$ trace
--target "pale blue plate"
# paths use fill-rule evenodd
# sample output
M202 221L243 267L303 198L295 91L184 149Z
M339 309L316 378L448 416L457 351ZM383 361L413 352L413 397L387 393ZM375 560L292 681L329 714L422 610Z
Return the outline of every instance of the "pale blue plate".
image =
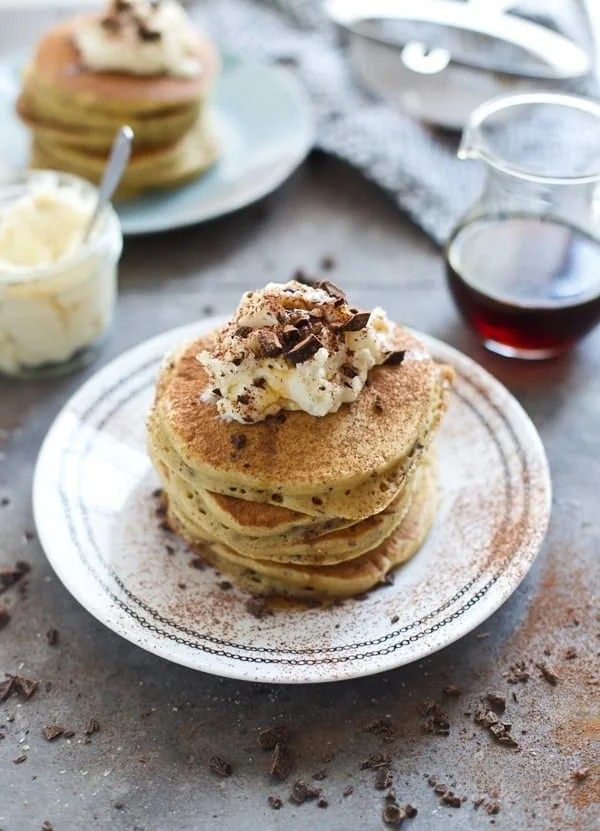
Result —
M314 135L309 103L304 92L287 70L258 63L241 57L226 54L214 101L216 123L222 147L221 159L213 168L194 182L175 190L150 192L143 196L117 204L124 234L146 234L191 225L217 217L252 203L272 191L290 175L310 150ZM26 165L29 141L28 132L15 116L14 105L20 84L20 76L26 57L22 53L3 57L0 61L0 173L6 170L12 172Z

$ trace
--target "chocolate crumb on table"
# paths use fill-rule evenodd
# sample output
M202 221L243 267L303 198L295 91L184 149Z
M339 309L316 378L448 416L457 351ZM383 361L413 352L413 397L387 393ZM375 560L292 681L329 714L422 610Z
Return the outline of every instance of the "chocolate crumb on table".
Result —
M313 773L311 778L317 781L321 781L327 778L327 771L324 769L320 769Z
M26 754L21 754L21 755L12 760L13 764L17 765L22 763L26 761L28 757L27 756Z
M314 787L305 781L303 780L297 780L292 787L292 792L290 796L290 801L294 802L299 805L303 804L305 801L318 798L321 794L320 789Z
M461 695L461 689L453 684L449 684L443 688L443 692L446 696L453 697L457 697Z
M258 743L262 750L273 750L278 743L282 743L287 744L289 737L289 733L288 728L284 725L278 725L278 726L266 728L262 730L260 730L257 739Z
M393 778L392 773L390 769L382 767L377 770L375 780L375 788L379 790L384 790L390 788L393 782Z
M488 702L493 709L498 713L502 713L506 708L506 697L502 694L495 691L487 692L485 697Z
M385 805L382 815L383 822L392 826L399 827L407 816L406 812L397 804L392 803Z
M565 659L570 660L577 658L578 656L577 649L576 651L575 647L571 646L566 649L564 655Z
M42 824L41 828L42 830L43 831L53 831L53 827L51 823L49 821L45 820Z
M6 607L2 604L0 604L0 631L4 628L10 623L11 617Z
M352 794L354 789L352 785L349 785L344 788L343 792L343 796L346 797Z
M405 813L408 818L414 818L418 813L418 811L416 807L409 803L407 803L404 808Z
M288 777L292 767L292 757L291 752L288 746L285 742L278 742L275 746L273 753L269 770L270 774L282 781Z
M590 767L584 767L574 771L570 776L577 782L582 782L586 780L589 776L590 772Z
M365 732L376 734L383 734L384 738L391 738L394 734L394 729L392 717L389 715L385 715L387 716L375 718L363 725L361 729Z
M122 810L124 808L124 804L122 801L118 801L114 803L114 808L118 810Z
M46 633L46 638L48 645L54 646L58 644L60 639L59 632L56 628L49 628Z
M390 754L385 753L372 753L367 757L360 761L360 770L369 769L376 770L383 767L388 767L391 762L391 758Z
M444 804L454 808L460 808L462 804L462 799L449 790L442 796L441 801Z
M84 729L84 735L89 736L95 733L100 731L100 725L98 721L95 717L90 717Z
M420 714L426 717L422 724L423 731L437 735L448 736L450 732L450 725L446 713L433 699L425 698L417 709Z
M223 758L217 755L214 755L209 758L208 765L213 772L222 777L228 777L232 775L232 766Z
M0 594L17 583L26 575L31 571L31 567L26 561L17 561L14 566L8 566L0 567Z
M271 808L275 810L279 810L282 806L282 801L279 797L273 796L268 796L268 803Z
M27 699L31 698L39 684L39 680L29 678L19 675L14 675L9 673L5 673L8 680L4 682L0 682L0 700L4 700L10 694L14 692Z
M51 741L61 736L65 733L65 728L59 725L55 724L46 724L43 728L43 735L47 741Z
M537 662L536 665L540 671L544 679L549 683L555 687L560 679L560 677L557 672L551 665L546 662L542 661L543 662Z

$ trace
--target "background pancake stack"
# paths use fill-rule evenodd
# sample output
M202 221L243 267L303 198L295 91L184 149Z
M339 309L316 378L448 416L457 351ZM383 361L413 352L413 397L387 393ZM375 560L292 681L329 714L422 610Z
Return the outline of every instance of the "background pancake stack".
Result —
M131 196L151 187L171 187L195 178L216 160L218 148L210 120L209 97L218 73L219 61L215 47L198 31L193 44L193 52L199 66L198 74L185 77L166 74L136 74L132 72L94 71L86 66L76 44L77 34L91 26L101 26L105 37L124 37L123 50L132 49L137 44L152 44L161 34L152 30L151 23L136 19L134 4L118 0L103 14L86 13L69 19L47 32L39 44L31 63L26 69L22 91L17 103L18 115L32 130L31 166L56 169L77 174L94 182L99 182L116 130L125 123L131 126L135 134L134 151L118 192L119 197Z
M149 452L162 480L170 525L212 563L254 593L309 597L340 597L360 594L386 579L388 572L416 552L431 527L437 506L432 441L444 411L451 378L449 369L435 363L411 334L397 325L393 330L394 346L405 354L401 363L375 366L357 400L321 418L301 411L285 412L251 424L220 420L214 405L202 399L209 379L196 356L215 342L210 336L189 344L167 359L159 375L155 402L148 420Z

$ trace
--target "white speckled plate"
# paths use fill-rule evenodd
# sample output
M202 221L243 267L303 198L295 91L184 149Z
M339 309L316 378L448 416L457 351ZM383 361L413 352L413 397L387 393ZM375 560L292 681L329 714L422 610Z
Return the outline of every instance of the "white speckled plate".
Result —
M421 336L435 357L452 365L458 377L438 441L441 501L437 522L420 552L396 573L393 585L382 587L361 600L348 600L339 606L305 611L280 610L259 621L245 610L246 597L240 590L220 590L215 571L193 569L185 546L159 529L152 492L159 484L145 451L145 415L151 403L158 365L167 348L208 330L218 321L212 320L164 333L127 352L94 375L63 408L45 439L35 473L33 500L38 534L51 564L68 590L89 612L121 636L166 659L201 671L253 681L291 683L334 681L376 673L420 659L457 640L487 619L514 591L530 567L540 547L549 518L551 490L548 468L541 441L532 423L510 393L473 361L433 338ZM166 544L175 546L175 554L167 553Z
M222 147L220 160L206 174L186 185L172 190L154 191L116 205L124 233L133 235L157 232L203 222L243 207L267 195L285 180L302 161L312 146L314 135L308 98L287 70L232 55L224 55L222 72L215 92L214 103L215 121ZM17 170L26 166L29 143L28 131L16 117L14 107L20 86L20 76L27 59L23 53L15 53L0 59L0 172Z

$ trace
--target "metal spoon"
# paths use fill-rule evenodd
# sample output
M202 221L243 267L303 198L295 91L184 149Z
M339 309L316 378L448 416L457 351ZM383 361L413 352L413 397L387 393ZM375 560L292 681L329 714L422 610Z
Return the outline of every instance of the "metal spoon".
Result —
M120 128L116 134L106 166L99 186L97 203L84 235L84 243L88 239L98 218L112 197L119 183L130 158L132 144L134 136L133 130L126 125Z

